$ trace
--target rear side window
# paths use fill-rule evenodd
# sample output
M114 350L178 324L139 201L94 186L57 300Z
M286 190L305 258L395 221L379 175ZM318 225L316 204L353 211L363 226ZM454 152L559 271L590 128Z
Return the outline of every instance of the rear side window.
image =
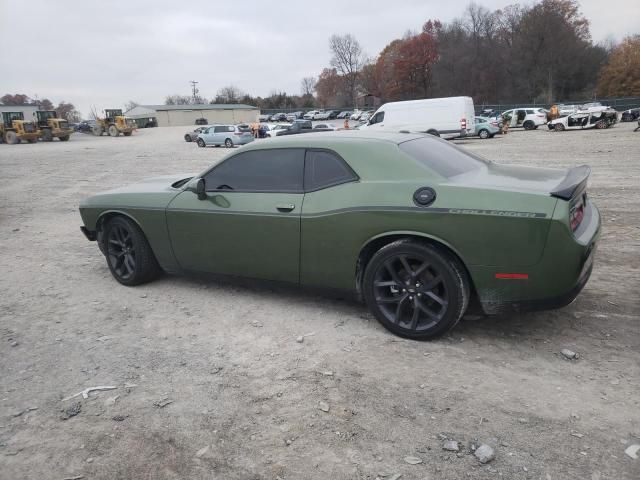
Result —
M461 149L443 140L435 138L427 138L425 137L400 143L398 148L420 163L444 177L451 177L481 168L490 162L470 152Z
M306 154L304 186L306 191L312 191L356 180L358 178L348 165L338 156L333 152L325 150L308 150Z
M303 189L304 165L304 149L267 149L249 151L233 156L210 171L204 178L207 191L226 190L239 191L264 192L301 193Z

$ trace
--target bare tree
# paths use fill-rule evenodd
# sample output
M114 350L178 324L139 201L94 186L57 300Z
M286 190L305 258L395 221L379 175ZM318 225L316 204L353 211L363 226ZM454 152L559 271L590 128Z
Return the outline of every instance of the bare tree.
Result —
M340 36L335 34L330 37L329 44L332 56L330 63L344 79L347 87L349 95L352 100L354 105L356 104L356 90L359 74L366 61L366 56L356 38L350 34Z
M131 100L124 104L125 110L126 111L127 111L131 110L136 107L140 104L136 102Z
M239 103L240 99L245 95L239 88L232 85L230 85L219 89L216 95L216 98L211 103L226 104L235 104Z
M301 81L301 93L303 97L306 96L312 96L315 89L316 83L316 78L314 77L304 77Z
M176 95L168 95L165 99L165 105L187 105L192 104L193 100L192 96L187 96L175 94Z

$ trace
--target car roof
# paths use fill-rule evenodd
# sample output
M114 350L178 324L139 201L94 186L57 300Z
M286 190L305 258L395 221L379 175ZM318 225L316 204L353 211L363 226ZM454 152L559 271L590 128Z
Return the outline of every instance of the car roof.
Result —
M266 142L253 142L243 147L244 150L253 149L270 148L303 147L312 145L315 149L325 144L328 147L335 142L365 143L373 141L380 141L395 144L399 144L407 141L430 136L425 134L390 132L376 132L368 130L342 130L333 132L317 132L298 135L274 137Z

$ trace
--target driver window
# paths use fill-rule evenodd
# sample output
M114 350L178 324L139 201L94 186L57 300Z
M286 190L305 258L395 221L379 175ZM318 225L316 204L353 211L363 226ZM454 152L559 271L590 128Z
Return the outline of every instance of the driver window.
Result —
M377 114L373 116L369 123L370 125L372 124L381 123L384 119L385 112L378 112Z

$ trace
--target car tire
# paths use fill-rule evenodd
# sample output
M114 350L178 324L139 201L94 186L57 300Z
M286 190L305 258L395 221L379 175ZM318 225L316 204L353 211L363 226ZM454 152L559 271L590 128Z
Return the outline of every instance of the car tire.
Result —
M457 324L465 312L469 303L470 287L465 269L455 257L439 247L409 239L402 239L388 244L376 252L367 265L362 283L363 296L370 311L386 329L399 336L417 340L426 340L444 334Z
M599 120L596 124L596 128L599 129L604 129L608 128L607 122L604 120Z
M109 269L116 280L126 286L133 286L149 282L159 276L162 271L142 231L135 222L123 216L115 216L105 225L104 240L105 255Z
M486 129L482 129L478 132L478 136L482 139L485 139L490 138L490 135L488 130Z
M536 127L533 121L528 120L523 123L523 128L526 130L534 130Z
M565 129L564 125L562 123L558 123L554 125L554 130L559 132L560 131L564 131Z
M192 142L192 137L191 139L190 135L187 134L184 136L184 140L189 143L190 142Z
M232 148L234 146L233 141L229 138L227 138L224 144L226 148Z
M203 148L207 145L206 144L203 139L199 138L197 141L197 145L202 148Z

